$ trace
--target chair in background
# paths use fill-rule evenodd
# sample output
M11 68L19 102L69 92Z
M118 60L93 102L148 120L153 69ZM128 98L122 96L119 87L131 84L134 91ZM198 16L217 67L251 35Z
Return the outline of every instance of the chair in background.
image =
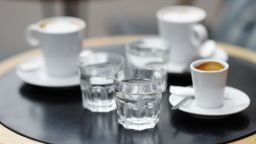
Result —
M244 47L251 49L256 50L256 16L255 18L256 10L256 1L254 0L225 0L224 4L225 6L221 16L222 16L221 20L220 21L219 27L216 28L216 31L213 31L213 38L219 41L235 44Z

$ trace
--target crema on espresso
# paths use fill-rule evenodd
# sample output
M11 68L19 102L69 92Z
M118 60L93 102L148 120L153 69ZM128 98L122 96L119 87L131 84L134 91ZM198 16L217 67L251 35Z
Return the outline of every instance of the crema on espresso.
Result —
M75 31L81 28L81 24L77 21L75 20L59 19L56 19L47 21L41 23L40 26L41 30L46 31L44 32L55 33L65 33Z

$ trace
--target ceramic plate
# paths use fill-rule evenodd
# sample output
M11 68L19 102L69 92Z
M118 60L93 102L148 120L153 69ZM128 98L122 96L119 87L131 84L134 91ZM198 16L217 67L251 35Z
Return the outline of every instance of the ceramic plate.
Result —
M76 75L75 75L68 77L52 77L47 75L45 70L42 57L38 57L26 61L18 65L16 69L16 73L19 78L25 82L30 84L39 86L48 87L66 87L79 85L80 81L78 72Z
M226 89L224 99L224 103L222 107L213 109L207 109L196 106L195 99L189 101L179 108L179 110L180 110L187 113L192 114L204 116L225 116L233 114L240 112L244 110L249 106L250 102L250 100L248 96L243 92L242 91L235 88L230 87L226 87ZM176 95L170 95L169 100L169 101L171 105L175 105L185 97L186 96Z

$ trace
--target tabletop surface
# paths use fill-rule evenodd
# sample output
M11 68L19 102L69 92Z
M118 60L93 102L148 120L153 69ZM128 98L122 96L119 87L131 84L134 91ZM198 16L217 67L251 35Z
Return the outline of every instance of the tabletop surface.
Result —
M5 144L9 143L18 144L25 143L30 144L35 144L39 142L37 142L21 136L9 130L2 126L0 126L0 144ZM18 63L26 59L37 56L41 54L40 50L35 50L33 51L27 52L16 56L5 61L0 64L1 69L0 70L0 75L4 74L13 68ZM118 44L125 43L134 39L136 39L140 36L122 36L118 37L110 37L106 38L90 39L85 41L85 46L91 46L89 47L111 44ZM225 49L230 55L241 58L245 59L251 62L256 62L255 57L256 59L256 54L250 51L245 50L238 47L224 44L218 44L218 46ZM254 135L249 137L248 137L239 141L233 142L236 143L241 144L248 143L246 144L254 143L256 142L255 140L256 136Z

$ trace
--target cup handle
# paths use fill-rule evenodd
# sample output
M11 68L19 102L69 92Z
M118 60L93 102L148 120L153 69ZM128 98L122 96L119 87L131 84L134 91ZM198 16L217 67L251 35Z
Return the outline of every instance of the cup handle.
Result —
M40 40L36 39L36 35L35 35L37 31L37 29L35 25L33 24L29 26L28 26L26 30L26 39L29 45L33 46L34 47L40 46L39 45L39 41Z
M203 43L208 39L208 34L207 30L205 26L201 24L195 24L192 28L192 39L191 37L192 43L193 43L195 47L200 48Z
M216 42L213 40L206 40L201 46L199 49L199 54L201 58L209 58L213 56L215 52L216 48Z

